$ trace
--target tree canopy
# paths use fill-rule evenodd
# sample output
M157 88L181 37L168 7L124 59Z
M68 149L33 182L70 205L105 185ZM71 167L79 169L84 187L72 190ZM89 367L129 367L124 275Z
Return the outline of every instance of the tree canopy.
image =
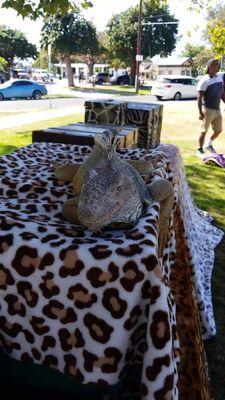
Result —
M205 73L207 61L211 58L212 58L211 51L210 49L203 45L193 45L189 43L187 43L184 50L181 54L181 55L186 57L190 57L194 60L194 64L192 67L192 75L196 76L200 74L201 76Z
M185 48L181 54L182 56L187 57L193 58L197 56L200 52L204 51L205 47L204 45L195 45L188 43L187 43L185 47Z
M208 10L207 19L208 21L205 32L205 36L208 40L210 43L212 47L212 51L215 57L219 58L223 61L225 53L225 5L221 3L217 3L219 4L216 4Z
M225 54L225 28L224 24L220 21L217 20L215 26L215 21L211 21L211 22L208 29L210 40L214 54L218 59L222 57L222 59Z
M52 16L46 19L42 28L42 41L41 39L42 46L47 47L48 44L51 44L53 50L66 64L69 86L74 86L71 65L71 56L76 54L81 55L92 54L98 51L98 42L96 30L93 24L88 21L79 13L69 13L64 16L58 15Z
M88 0L35 0L37 1L31 0L4 0L2 7L5 8L10 8L14 9L17 13L23 17L28 17L35 20L40 17L48 15L53 15L59 13L63 15L67 14L70 11L77 11L79 7L87 8L92 6L92 2Z
M199 73L202 75L206 73L206 67L208 60L214 57L214 54L210 48L205 48L199 52L194 59L195 67L198 71L202 71Z
M37 50L35 44L29 43L25 36L22 32L18 30L14 30L5 26L0 26L0 52L1 56L6 60L9 68L13 63L15 56L22 59L26 59L30 57L35 58L37 54Z
M48 69L49 63L49 58L47 50L44 48L42 48L39 53L37 57L32 66L35 68L37 68ZM60 61L58 59L55 55L54 51L52 51L51 54L51 61L52 63L56 63Z
M144 58L150 55L152 57L157 54L161 54L164 56L170 54L175 47L176 43L176 37L178 29L176 24L162 24L165 22L177 22L173 15L170 14L167 2L157 1L143 1L142 22L151 22L151 25L142 25L141 44L141 53L144 57ZM130 67L133 75L135 70L135 60L137 44L138 11L138 7L132 7L120 14L114 15L109 22L106 37L106 47L109 53L111 59L118 59ZM162 23L159 25L154 25L154 22Z

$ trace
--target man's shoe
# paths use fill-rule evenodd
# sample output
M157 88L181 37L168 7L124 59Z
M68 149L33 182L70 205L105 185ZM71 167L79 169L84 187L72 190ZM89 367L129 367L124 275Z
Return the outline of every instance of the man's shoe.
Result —
M198 148L197 154L199 155L197 156L201 156L200 157L204 155L204 152L203 148Z
M213 147L212 145L208 145L207 147L206 145L206 150L210 151L212 153L216 153L216 151Z

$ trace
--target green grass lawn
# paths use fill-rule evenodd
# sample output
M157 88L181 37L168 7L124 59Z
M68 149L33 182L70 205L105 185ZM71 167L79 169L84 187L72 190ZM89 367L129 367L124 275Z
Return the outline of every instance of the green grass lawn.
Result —
M211 213L214 218L214 224L225 230L225 181L224 170L216 166L204 165L200 159L196 155L198 144L198 137L200 129L200 122L198 119L196 101L184 102L176 102L176 106L171 102L164 102L164 110L162 134L162 142L175 144L179 147L183 160L190 188L194 199L198 207ZM213 301L218 332L215 338L205 342L206 349L215 400L225 400L225 394L225 293L225 240L216 248L216 260L213 274L212 285ZM0 154L9 153L17 148L31 143L31 134L32 130L45 128L79 121L83 121L83 115L75 115L77 116L64 117L56 119L19 127L16 129L0 130ZM215 143L216 148L220 153L225 153L225 134L221 135ZM102 90L108 90L104 86ZM224 122L224 132L225 130L225 120Z
M57 118L50 120L43 121L34 123L28 125L20 126L16 128L12 128L8 129L0 130L0 155L5 155L3 154L9 153L15 150L20 147L25 146L32 143L32 131L36 129L45 129L52 126L58 126L76 122L83 122L84 118L83 114L77 114L75 115Z

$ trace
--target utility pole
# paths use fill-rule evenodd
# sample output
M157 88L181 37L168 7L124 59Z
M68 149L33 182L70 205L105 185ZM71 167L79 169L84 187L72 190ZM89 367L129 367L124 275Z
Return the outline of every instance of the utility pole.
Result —
M48 65L49 81L49 105L51 109L52 107L52 101L51 84L51 74L52 76L51 71L51 44L48 44Z
M141 60L142 62L141 49L141 28L142 10L142 0L139 0L139 4L138 21L138 30L137 41L136 60L136 66L135 85L135 91L137 95L139 88L139 80L140 64Z

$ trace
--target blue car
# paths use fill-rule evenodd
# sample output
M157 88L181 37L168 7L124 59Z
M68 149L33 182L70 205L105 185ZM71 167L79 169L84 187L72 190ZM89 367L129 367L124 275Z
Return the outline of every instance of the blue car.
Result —
M42 96L47 94L47 90L45 85L43 84L39 84L31 80L25 79L13 79L15 80L10 80L2 84L0 84L0 101L5 100L3 99L20 98L32 98L36 100L40 99Z

